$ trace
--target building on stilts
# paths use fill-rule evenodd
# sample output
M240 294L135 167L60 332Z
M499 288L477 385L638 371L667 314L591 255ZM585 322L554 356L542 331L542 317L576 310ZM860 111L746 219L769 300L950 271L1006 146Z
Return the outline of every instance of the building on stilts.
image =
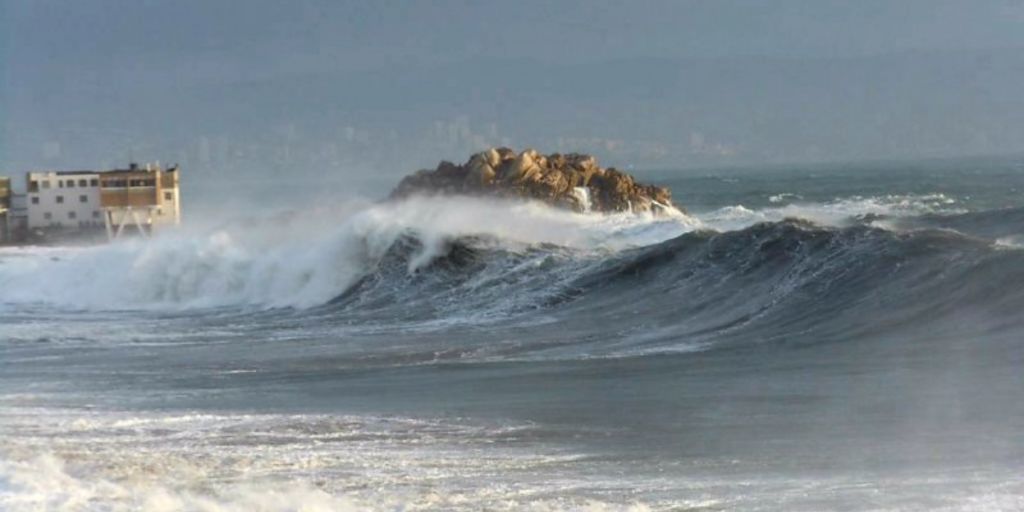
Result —
M132 163L127 168L102 171L33 171L26 173L24 201L24 229L22 235L14 239L13 230L7 229L8 243L54 243L110 241L127 236L149 236L181 223L180 190L180 174L177 165L163 170L158 163L142 166Z
M177 166L164 170L157 166L147 165L144 169L133 163L128 169L107 171L99 174L99 203L102 210L108 240L114 240L122 237L127 233L149 236L162 229L180 225L180 179Z

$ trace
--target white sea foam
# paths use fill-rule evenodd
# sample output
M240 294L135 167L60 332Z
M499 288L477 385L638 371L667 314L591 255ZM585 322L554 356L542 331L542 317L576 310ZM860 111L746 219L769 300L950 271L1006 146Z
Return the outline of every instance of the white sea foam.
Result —
M1020 235L1016 236L1008 236L999 238L995 242L995 247L1002 249L1024 249L1024 235Z
M786 197L774 196L769 200L773 203L782 205L756 210L750 209L742 205L733 205L700 215L700 219L709 227L722 231L730 231L744 228L758 222L774 222L789 218L799 218L830 226L841 226L848 225L852 219L869 215L889 217L908 217L937 212L952 213L963 213L954 207L956 200L940 193L916 195L889 195L874 197L855 196L846 198L839 198L823 203L807 203L795 202L783 204ZM889 227L879 223L878 227Z
M592 484L551 470L577 460L576 456L551 453L531 443L526 450L501 445L500 439L529 434L530 426L487 426L414 419L316 415L278 415L74 413L23 408L6 415L0 423L11 436L0 440L0 510L7 512L49 511L88 512L138 511L239 512L422 510L426 511L470 510L585 511L647 511L650 507L629 501L616 503L572 491Z
M574 195L576 196L582 206L585 213L590 213L592 205L591 204L590 189L587 187L575 187L573 190Z
M803 198L800 195L791 193L781 193L769 197L769 201L772 203L780 203L784 202L788 200L798 200Z
M516 445L516 437L528 437L536 425L486 425L408 418L314 415L175 414L65 411L41 409L5 409L0 419L5 436L0 438L0 510L7 512L65 511L70 512L280 512L417 511L638 512L688 510L775 510L961 511L1018 510L1024 505L1024 488L1014 467L970 472L817 472L747 473L729 470L711 475L701 469L713 460L698 460L690 470L631 475L629 461L608 461L533 442Z
M0 253L0 304L46 303L71 308L94 309L181 308L247 305L266 307L308 307L326 303L367 273L403 234L415 231L424 248L410 260L410 273L442 254L451 238L467 235L488 235L512 246L545 243L583 250L614 250L661 241L692 229L698 222L686 216L658 217L639 215L586 215L556 210L538 204L494 202L464 198L424 198L367 206L338 218L330 212L316 211L259 219L248 219L209 230L88 248L5 250Z
M7 512L29 512L56 510L71 512L109 512L120 511L159 512L333 512L498 510L536 512L649 512L652 507L636 503L609 503L590 498L532 499L529 492L513 491L504 496L499 489L493 489L489 498L478 501L472 493L447 493L436 490L426 481L421 489L397 491L393 495L383 490L374 496L348 495L329 492L311 483L233 483L209 485L207 489L183 489L178 486L160 483L141 483L82 478L69 473L64 463L52 456L41 456L25 463L0 464L0 473L9 475L12 489L0 488L0 503Z
M237 221L209 229L89 248L0 249L0 305L42 303L76 309L200 308L221 306L310 307L326 303L367 274L402 235L414 231L422 243L422 249L410 259L408 271L415 272L446 251L451 238L469 235L488 235L513 250L534 244L551 244L583 251L611 251L658 243L701 227L727 231L745 228L753 223L799 217L830 225L841 225L854 216L869 214L895 216L925 213L954 201L941 194L917 196L854 197L821 204L790 204L755 211L738 204L696 217L685 215L580 214L553 209L536 203L499 202L465 198L419 198L397 203L344 205L338 210L315 210Z

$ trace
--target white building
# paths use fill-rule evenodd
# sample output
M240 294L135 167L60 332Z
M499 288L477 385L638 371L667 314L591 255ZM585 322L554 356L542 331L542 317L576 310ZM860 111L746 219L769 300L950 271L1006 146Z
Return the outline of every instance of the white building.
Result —
M87 235L105 231L110 239L118 238L124 233L149 235L158 230L181 224L179 174L177 166L162 170L158 164L141 167L133 163L128 168L103 171L40 171L26 173L26 191L27 229L39 235L61 237Z
M29 172L26 177L27 191L28 228L32 230L48 228L69 228L80 229L104 226L104 216L100 201L100 185L99 174L93 171L50 171L48 172Z

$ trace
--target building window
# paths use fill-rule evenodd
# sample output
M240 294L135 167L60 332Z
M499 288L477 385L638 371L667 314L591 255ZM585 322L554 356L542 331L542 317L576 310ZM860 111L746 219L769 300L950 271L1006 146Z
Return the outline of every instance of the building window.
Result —
M91 179L90 182L90 186L93 187L97 187L99 184L99 180L97 179Z
M64 182L63 180L59 180L57 181L58 185L58 188L64 188Z
M47 189L51 188L51 183L49 180L45 180L43 181L42 182L42 188Z
M31 199L31 203L35 205L36 205L40 204L40 200L38 196L33 196Z
M163 213L162 209L158 208L157 210L156 208L156 215L158 216L162 216L163 214Z
M76 212L72 211L70 212L68 212L68 218L73 220L77 218L77 216Z
M97 219L101 217L101 212L99 211L93 211L92 213L92 217Z
M75 181L73 180L67 180L67 187L70 188L75 188Z
M164 192L164 200L167 201L172 201L173 199L173 193L171 192Z
M83 188L88 186L88 181L85 179L80 179L78 183L78 186Z
M52 213L48 212L45 212L44 215L44 219L47 220L52 220Z
M56 195L56 203L61 204L65 203L64 202L64 198L62 195L58 195L57 197Z
M80 195L80 203L87 203L88 201L88 196L86 195Z

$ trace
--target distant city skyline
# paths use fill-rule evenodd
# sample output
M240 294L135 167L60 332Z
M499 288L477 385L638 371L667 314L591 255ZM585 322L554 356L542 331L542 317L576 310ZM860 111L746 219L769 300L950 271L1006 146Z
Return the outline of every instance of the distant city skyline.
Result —
M607 166L664 168L763 163L1024 153L1024 4L1012 1L921 1L613 2L440 2L396 4L314 1L211 2L3 0L3 145L0 149L0 173L15 174L29 169L119 166L127 160L178 162L200 175L244 171L265 177L318 173L398 175L445 160L464 160L470 153L492 145L595 153Z

